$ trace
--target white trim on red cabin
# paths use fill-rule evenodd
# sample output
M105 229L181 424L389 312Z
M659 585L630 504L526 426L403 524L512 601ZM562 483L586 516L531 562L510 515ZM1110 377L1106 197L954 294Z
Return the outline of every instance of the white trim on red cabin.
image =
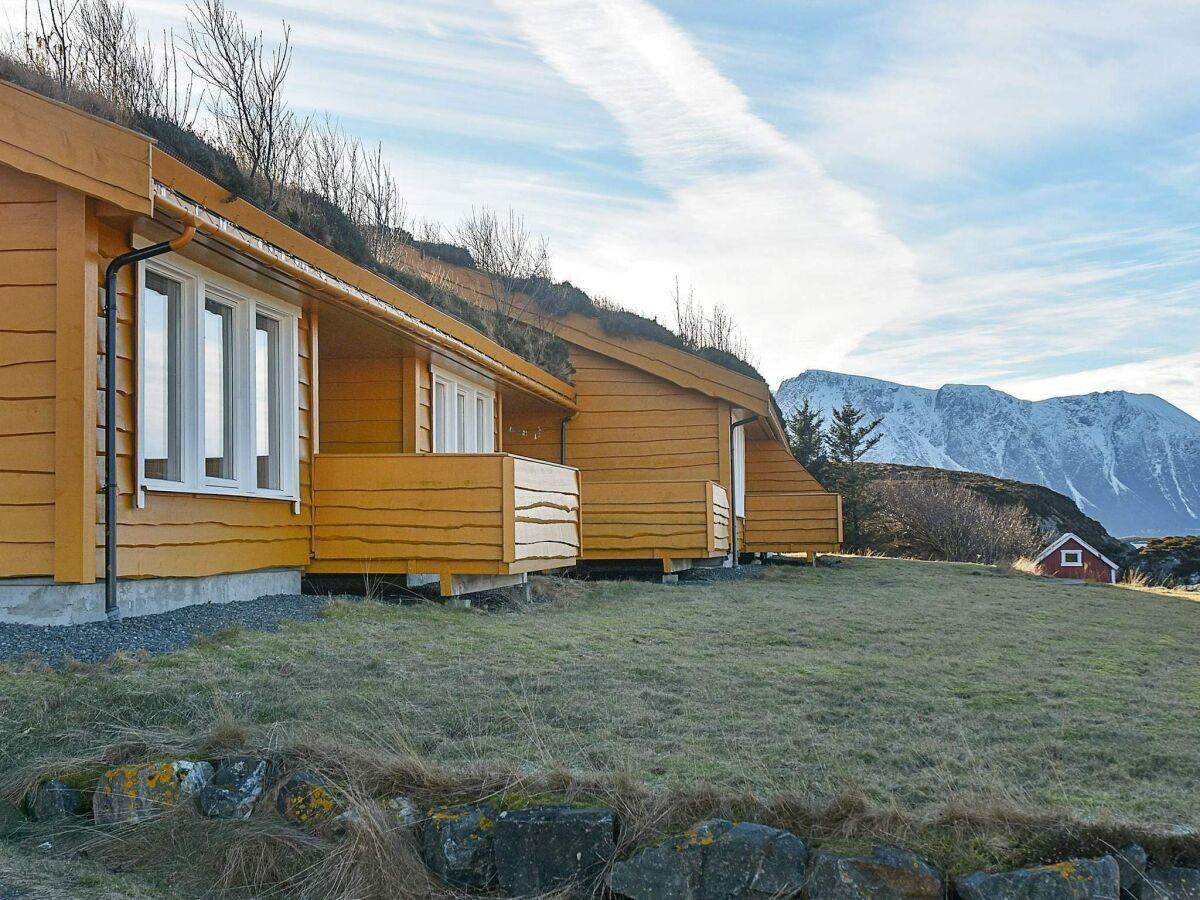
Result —
M1073 533L1066 533L1048 547L1034 560L1035 564L1043 561L1069 540L1074 540L1083 548L1106 564L1114 573L1114 582L1116 573L1120 567L1082 539Z

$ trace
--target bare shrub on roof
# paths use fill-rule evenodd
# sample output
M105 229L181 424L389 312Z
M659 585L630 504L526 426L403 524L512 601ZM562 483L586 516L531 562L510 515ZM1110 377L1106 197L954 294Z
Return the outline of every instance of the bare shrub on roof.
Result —
M1041 528L1021 506L996 504L963 486L939 479L926 481L904 480L881 481L872 486L872 492L882 508L882 517L901 533L902 539L916 555L957 562L1003 563L1035 555L1044 540Z
M444 239L444 230L442 224L431 218L426 217L415 223L414 230L415 237L420 241L425 243L434 244L442 243Z
M357 220L359 198L361 194L360 180L363 151L359 140L348 135L331 115L327 113L309 130L302 185L327 202L341 209L353 220Z
M384 159L382 144L378 143L373 153L365 154L359 202L357 220L367 237L368 244L375 258L391 265L395 265L399 262L400 246L412 240L406 226L408 218L407 205L400 193L390 167Z
M181 78L174 35L165 31L159 48L150 39L140 40L136 19L121 0L38 0L31 6L26 6L23 30L10 35L8 53L39 74L52 80L61 92L82 91L98 96L125 115L154 117L184 128L193 126L199 106L191 77Z
M80 46L78 79L80 87L98 94L119 108L138 115L160 118L182 127L192 127L199 111L199 99L190 73L181 73L174 32L164 32L158 49L148 37L144 43L140 41L135 17L120 0L89 0L80 6L76 18Z
M552 307L550 294L553 290L551 258L547 238L533 235L526 227L523 217L510 208L504 216L485 206L477 209L473 207L470 215L462 220L454 234L457 242L469 251L478 269L488 277L493 335L504 345L516 339L529 347L530 360L544 365L556 329L554 321L547 311Z
M300 119L284 102L283 91L291 61L290 26L283 21L280 41L270 48L262 32L250 33L238 15L226 7L223 0L194 0L188 5L189 65L193 74L209 86L208 109L216 125L212 138L241 164L250 180L264 184L267 207L274 210L285 188L298 182L310 121Z
M78 70L78 36L75 21L81 4L80 0L36 0L32 8L27 4L25 8L24 29L13 41L18 52L26 63L38 73L53 79L62 89L74 85Z
M675 318L676 332L688 348L694 350L713 350L733 356L757 368L758 362L749 342L740 331L731 313L721 304L716 304L709 312L701 302L695 299L693 288L690 283L685 298L677 275L671 293Z

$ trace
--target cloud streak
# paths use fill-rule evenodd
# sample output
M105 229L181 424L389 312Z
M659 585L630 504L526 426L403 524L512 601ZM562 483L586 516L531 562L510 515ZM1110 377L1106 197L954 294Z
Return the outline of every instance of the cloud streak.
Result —
M560 248L561 268L588 288L663 317L669 316L667 293L675 274L698 285L699 299L733 308L746 334L761 352L767 376L783 377L802 360L811 365L832 364L856 345L860 331L843 327L848 320L878 324L903 315L918 302L919 284L913 252L885 229L870 198L830 177L810 154L753 113L749 99L704 57L683 30L643 0L501 0L532 50L565 79L602 106L620 127L646 178L666 195L641 217L600 218L583 246ZM786 323L787 340L779 340L780 323Z

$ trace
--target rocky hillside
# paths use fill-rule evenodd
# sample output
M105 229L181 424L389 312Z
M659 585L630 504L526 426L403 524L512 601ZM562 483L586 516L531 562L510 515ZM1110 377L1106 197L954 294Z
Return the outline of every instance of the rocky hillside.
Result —
M1071 498L1042 486L971 472L894 464L872 464L871 468L876 478L882 480L916 480L920 481L947 480L973 491L991 502L1003 505L1020 504L1048 534L1075 533L1115 562L1124 564L1132 559L1134 548L1112 536L1101 523L1083 514ZM881 549L903 552L904 547L896 546Z
M985 386L951 385L931 390L856 376L813 370L783 382L776 395L785 414L805 399L826 411L848 399L872 417L881 417L884 440L868 455L869 460L974 472L1045 486L1071 498L1085 514L1101 521L1109 532L1123 537L1139 535L1200 534L1200 422L1157 396L1114 391L1028 402Z

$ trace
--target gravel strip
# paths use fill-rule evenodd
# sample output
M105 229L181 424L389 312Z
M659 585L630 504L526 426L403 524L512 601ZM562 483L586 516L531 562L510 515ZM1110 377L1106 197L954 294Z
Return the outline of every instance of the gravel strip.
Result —
M764 568L760 565L743 564L736 568L730 567L696 567L679 573L679 584L700 584L739 581L755 578L764 574Z
M64 626L42 626L0 623L0 661L43 659L56 667L68 658L90 663L100 661L119 651L146 651L153 654L166 653L189 646L196 637L210 634L232 626L258 631L277 631L284 620L313 621L329 597L310 595L273 595L242 602L194 605L163 613L126 619L111 625L106 622Z

